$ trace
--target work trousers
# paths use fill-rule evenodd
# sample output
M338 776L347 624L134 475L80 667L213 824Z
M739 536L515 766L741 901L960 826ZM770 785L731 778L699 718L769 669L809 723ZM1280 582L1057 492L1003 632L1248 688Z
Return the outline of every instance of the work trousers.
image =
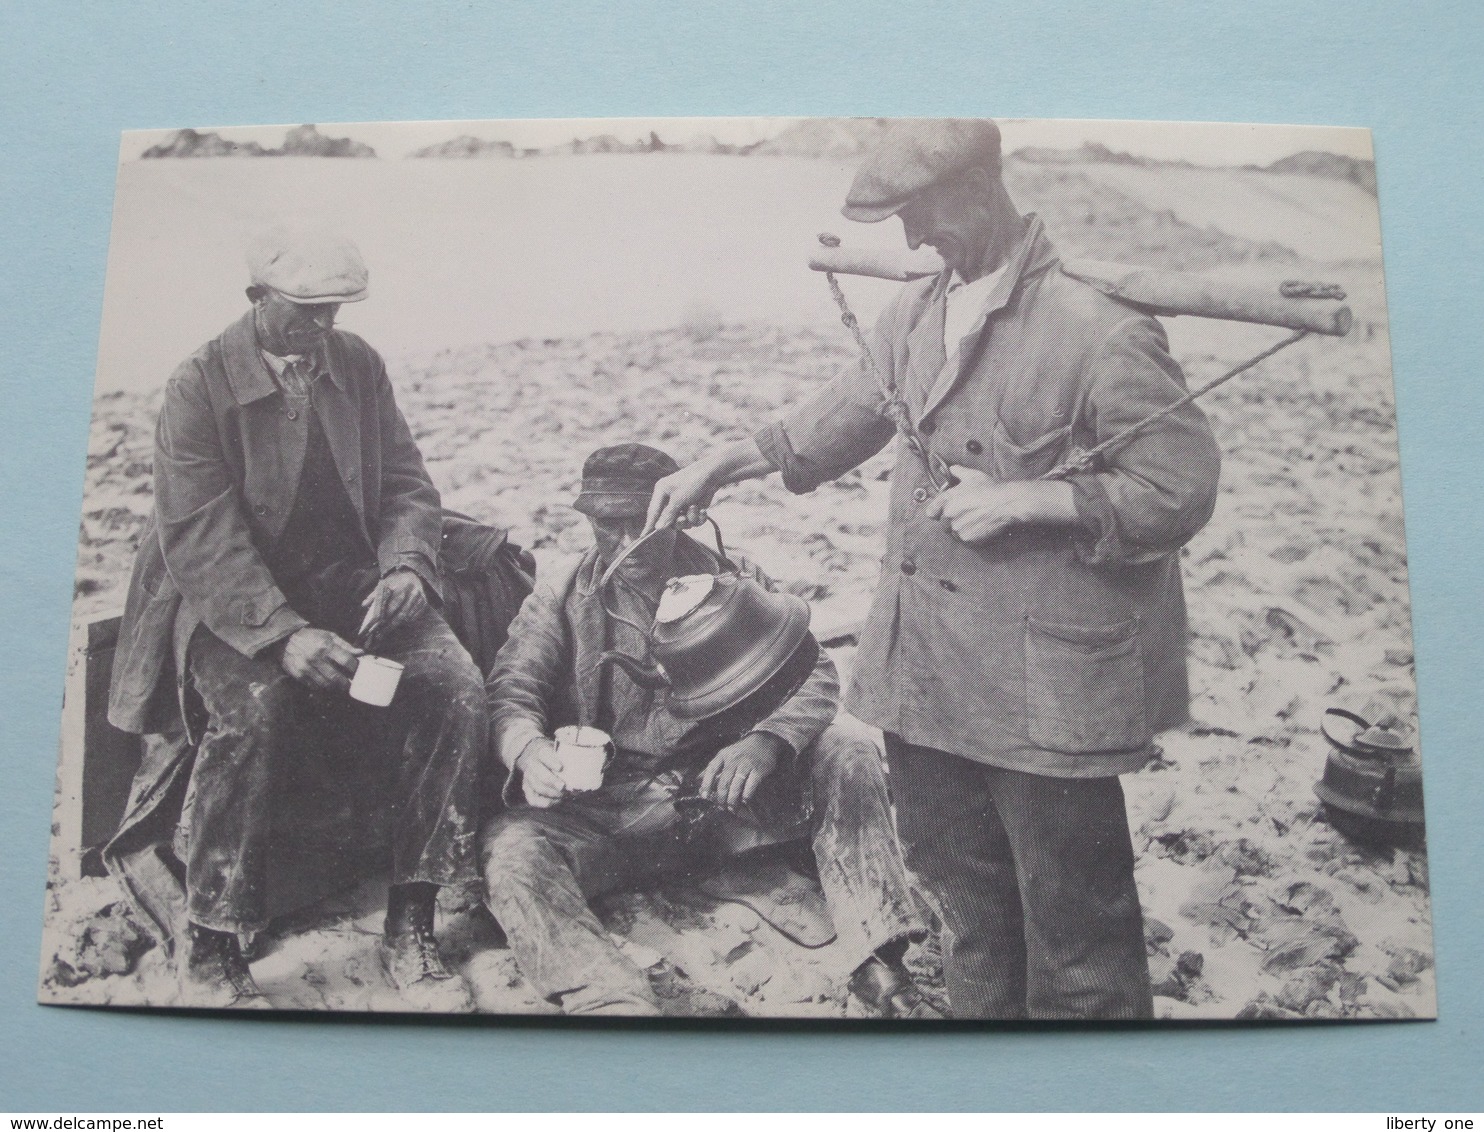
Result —
M674 795L658 782L637 790L618 780L591 794L569 798L548 809L521 807L500 815L485 828L481 848L488 905L505 932L521 971L536 988L571 1013L611 1010L653 1013L658 1006L645 974L617 948L587 902L604 893L633 889L662 875L694 870L706 853L680 838L685 821L670 802ZM753 840L755 844L811 837L821 885L841 947L854 968L884 945L923 933L893 829L884 775L876 745L831 727L805 754L814 803L806 821Z
M888 734L886 749L901 839L908 866L937 905L944 922L944 966L950 1009L954 1017L1005 1019L1139 1019L1152 1017L1152 997L1124 798L1118 778L1062 779L991 767L940 750L912 745Z
M338 750L336 770L354 779L348 787L363 799L372 792L390 811L391 883L459 884L474 880L477 772L488 739L482 677L442 617L431 609L377 642L377 654L404 664L404 673L392 704L384 709L361 704L340 693L317 693L296 682L268 656L245 657L203 628L196 630L186 658L190 695L204 719L182 815L188 913L192 922L221 931L251 932L266 926L266 860L274 830L275 800L301 776L296 761L326 757L327 749Z

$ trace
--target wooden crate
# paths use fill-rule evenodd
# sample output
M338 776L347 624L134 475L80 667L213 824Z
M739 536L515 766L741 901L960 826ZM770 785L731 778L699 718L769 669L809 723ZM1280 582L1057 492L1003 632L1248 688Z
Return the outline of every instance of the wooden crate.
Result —
M65 875L105 876L100 850L118 829L142 755L142 739L113 727L106 719L108 692L119 632L120 615L107 614L77 623L73 628L63 710L62 749L60 762L59 859ZM375 871L387 844L384 829L367 830L362 821L347 822L344 815L326 811L323 799L291 797L269 856L268 905L273 918L305 907Z
M112 612L73 624L64 697L59 771L60 809L58 814L61 857L64 870L83 875L104 875L98 852L118 827L143 750L140 738L113 727L106 719L108 694L121 617Z

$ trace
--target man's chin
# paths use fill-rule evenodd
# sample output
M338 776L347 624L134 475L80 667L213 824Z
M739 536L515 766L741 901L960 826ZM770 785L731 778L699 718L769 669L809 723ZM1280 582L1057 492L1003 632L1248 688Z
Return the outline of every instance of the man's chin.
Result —
M952 246L941 248L929 245L943 263L945 268L951 272L962 273L963 257L959 254L958 249Z

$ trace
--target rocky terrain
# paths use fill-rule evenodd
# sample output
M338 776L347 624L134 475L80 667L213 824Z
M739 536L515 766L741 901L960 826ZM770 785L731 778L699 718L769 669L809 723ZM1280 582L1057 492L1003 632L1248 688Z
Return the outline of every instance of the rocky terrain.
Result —
M1323 708L1335 703L1415 734L1405 561L1392 420L1374 405L1388 393L1384 340L1308 343L1213 395L1207 409L1228 453L1218 516L1185 552L1196 725L1161 738L1162 758L1127 782L1162 1013L1174 1017L1404 1016L1433 1010L1425 855L1414 851L1374 852L1350 844L1326 823L1311 789L1326 755L1316 727ZM841 332L705 325L653 335L512 343L437 357L397 376L398 393L449 506L507 525L542 557L582 545L586 529L571 509L583 453L619 438L645 438L684 458L744 433L767 413L849 361L849 343ZM872 584L882 536L884 456L809 497L791 498L773 481L735 489L714 508L729 539L816 603L819 624L848 622ZM806 1010L796 984L831 987L825 957L792 947L742 909L654 893L620 900L607 909L615 930L657 963L749 1013ZM119 396L99 402L79 582L79 610L117 605L122 574L149 501L150 401ZM150 994L147 978L123 975L142 946L105 881L87 881L84 920L104 901L104 925L82 932L73 970L97 975L78 986L79 996ZM338 941L348 932L364 949L375 909L352 900L330 925L320 921L261 961L295 996L325 990L305 981L317 961L340 980ZM538 1009L478 915L458 913L474 1007ZM1183 358L1193 381L1213 375L1229 358L1195 353ZM845 1009L837 993L821 989L807 1011ZM740 971L727 958L746 942L759 957ZM388 1002L358 1001L346 982L344 1008L388 1008Z
M1357 847L1331 827L1312 790L1328 750L1317 728L1325 707L1342 706L1415 739L1416 717L1405 550L1388 345L1376 263L1313 263L1285 243L1198 224L1111 184L1097 162L1068 163L1008 161L1011 194L1043 216L1063 253L1251 278L1336 279L1349 289L1357 326L1345 340L1310 339L1213 393L1203 402L1225 454L1220 504L1210 525L1181 553L1190 612L1193 725L1161 736L1159 758L1125 780L1159 1016L1167 1018L1369 1018L1430 1016L1436 1011L1425 851ZM671 330L525 339L391 358L396 391L447 505L506 527L543 562L586 543L586 526L571 508L584 456L597 445L643 439L685 460L750 430L854 360L849 335L835 322L808 326L738 323L702 309ZM810 952L791 944L748 911L677 887L613 899L601 911L616 939L650 974L672 1013L840 1016L851 1012L830 947ZM468 896L449 898L440 928L464 977L436 1002L398 1000L375 969L378 887L372 883L313 910L258 943L254 972L281 1006L351 1010L551 1011L520 977L488 918ZM713 508L728 540L814 604L816 626L844 626L861 617L882 553L888 454L805 497L788 496L775 477L726 491ZM42 992L53 1001L169 1004L173 994L163 962L106 879L77 879L68 847L57 846ZM151 437L159 394L111 393L95 401L77 574L77 616L116 609L150 498ZM1274 331L1174 319L1171 342L1193 385L1207 380L1280 336ZM941 985L933 940L910 954L929 987ZM848 671L849 643L834 651Z

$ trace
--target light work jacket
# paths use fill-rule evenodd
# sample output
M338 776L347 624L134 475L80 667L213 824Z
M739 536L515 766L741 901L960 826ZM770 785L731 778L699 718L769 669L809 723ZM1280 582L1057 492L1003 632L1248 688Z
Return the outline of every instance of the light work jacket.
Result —
M1178 549L1204 526L1216 505L1220 453L1202 411L1184 406L1108 456L1097 470L1071 477L1077 516L1075 526L1020 526L981 544L965 544L925 511L934 494L922 463L901 443L892 474L886 549L879 583L865 624L846 704L852 714L903 739L995 766L1060 777L1101 777L1134 770L1148 759L1153 734L1188 719L1187 624L1178 563ZM947 273L907 284L877 322L870 349L877 364L894 379L928 448L948 463L974 468L999 481L1032 480L1185 394L1184 378L1158 321L1064 274L1039 221L1033 215L1007 269L949 363L943 341ZM758 446L796 493L839 477L885 447L895 434L870 369L852 364L811 398L756 435Z

